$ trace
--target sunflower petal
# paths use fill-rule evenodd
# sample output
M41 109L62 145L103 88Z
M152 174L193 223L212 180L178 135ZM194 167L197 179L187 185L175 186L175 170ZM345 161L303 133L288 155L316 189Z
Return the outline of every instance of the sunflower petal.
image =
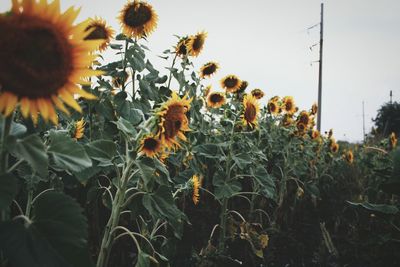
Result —
M36 102L37 106L41 114L41 115L46 122L47 122L48 118L49 118L49 114L48 105L45 99L41 98L40 98L36 100Z
M25 97L23 98L22 98L20 102L20 107L21 113L25 119L26 117L27 119L29 112L30 108L30 104L31 100L28 100L30 99Z
M81 113L82 111L81 107L79 105L76 101L71 94L71 93L64 89L62 91L61 89L59 93L61 97L61 98L63 101L64 102L72 108Z
M70 113L63 103L62 102L58 97L58 96L53 95L52 98L53 103L55 104L57 108L66 114L69 115Z
M6 117L10 115L15 109L16 105L18 101L18 97L13 94L8 94L7 101L4 114Z

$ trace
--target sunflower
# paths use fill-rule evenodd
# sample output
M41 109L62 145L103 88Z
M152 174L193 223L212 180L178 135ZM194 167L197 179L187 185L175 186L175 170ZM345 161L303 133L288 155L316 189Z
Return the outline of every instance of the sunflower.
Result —
M85 78L102 73L88 68L97 56L91 53L98 48L101 41L83 41L86 35L85 30L88 26L89 20L74 26L73 22L80 12L71 7L65 13L61 14L59 8L59 1L55 0L50 5L45 1L36 1L24 0L22 1L13 1L12 9L7 16L0 16L0 31L2 35L0 42L0 111L6 116L10 115L19 102L22 115L26 118L30 115L36 124L39 111L45 121L51 120L54 124L58 124L58 117L54 106L68 114L65 103L81 113L81 108L74 98L75 94L87 99L95 99L95 96L81 89L77 84L88 84Z
M251 129L252 128L258 125L257 118L257 117L260 111L259 103L255 97L251 95L245 95L243 101L244 111L242 115L241 114L242 121L244 126L248 125Z
M268 111L271 114L275 115L279 114L280 110L278 103L279 102L273 101L273 99L269 100L269 101L267 105Z
M346 161L350 164L352 164L354 160L354 156L352 151L350 150L349 150L345 153L344 157Z
M82 119L76 122L75 124L73 138L77 140L82 138L84 136L85 122L83 118Z
M192 199L194 204L197 205L199 202L200 197L199 190L201 186L201 181L197 175L193 175L192 180L191 178L192 186L192 191L193 191L192 195Z
M207 37L207 33L203 31L202 31L193 36L190 37L188 43L188 51L191 56L197 57L203 49L206 37Z
M283 104L282 105L283 110L288 114L294 114L296 112L296 108L294 100L292 96L287 96L283 98L282 101Z
M178 41L178 43L175 48L175 51L176 55L183 57L183 56L187 56L189 48L188 45L190 40L187 36L182 38Z
M310 117L308 112L304 110L303 111L302 110L297 118L298 121L302 123L307 127L309 126L310 122Z
M233 75L226 75L221 81L221 87L224 89L229 93L233 93L237 92L240 88L242 83L240 79L237 76Z
M121 72L117 75L113 77L112 78L112 86L115 88L121 88L126 82L129 77L128 71L127 73L126 70L124 74L124 72Z
M253 89L251 92L251 93L255 98L259 100L260 99L264 97L264 92L260 89Z
M236 93L243 93L246 89L248 86L248 82L246 81L242 81L240 86L238 90L237 89Z
M179 147L179 142L176 137L181 140L186 141L185 132L190 130L188 126L189 123L185 113L190 109L190 105L191 99L184 98L180 98L174 91L171 97L168 101L163 104L156 114L159 116L159 120L160 134L162 144L167 148L172 148Z
M211 77L219 68L219 67L218 63L214 62L208 62L201 67L200 72L200 77L203 78Z
M114 31L111 27L107 27L106 22L104 19L96 17L96 18L90 20L90 22L84 31L90 33L83 39L86 40L101 40L102 42L99 47L98 46L99 51L105 51L107 47L113 37L114 33Z
M397 141L396 135L393 131L390 136L390 144L392 149L394 149L396 147L397 143L398 139Z
M305 132L307 128L307 127L304 123L300 122L297 122L296 126L300 135L301 134L303 135Z
M212 108L218 108L225 104L225 96L223 93L219 92L214 92L210 94L209 93L207 100L207 105Z
M145 2L135 0L132 2L128 2L121 11L118 18L120 21L122 27L122 31L126 36L136 38L141 38L147 36L154 31L157 25L158 17L151 5Z
M339 148L339 144L335 142L332 142L330 146L330 150L334 153L338 152Z
M328 138L332 138L333 134L333 129L330 129L327 135L328 135Z
M148 157L152 158L158 155L162 150L163 149L161 144L160 139L150 134L150 135L145 136L141 141L139 150L140 152Z
M311 113L310 111L311 115L316 115L318 111L318 107L317 103L314 103L311 108Z
M313 129L311 133L311 138L314 140L320 137L320 132L317 130Z
M292 125L294 121L292 115L288 114L285 114L282 119L282 123L284 127L285 126L286 127L291 125L291 123Z

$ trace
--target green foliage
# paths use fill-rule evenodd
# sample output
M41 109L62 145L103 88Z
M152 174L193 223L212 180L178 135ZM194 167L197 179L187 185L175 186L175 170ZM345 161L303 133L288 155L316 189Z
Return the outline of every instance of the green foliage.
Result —
M400 103L396 102L392 102L394 103L387 103L381 106L374 120L373 120L375 124L377 132L381 134L382 136L386 137L392 133L392 132L396 133L397 136L400 135Z

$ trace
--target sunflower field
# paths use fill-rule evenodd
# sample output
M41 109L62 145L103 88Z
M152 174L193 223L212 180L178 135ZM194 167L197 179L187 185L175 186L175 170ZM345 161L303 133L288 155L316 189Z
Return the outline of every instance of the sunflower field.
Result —
M76 23L79 10L72 7L60 11L60 1L12 0L12 9L0 16L0 266L15 267L99 267L200 266L400 266L400 217L399 213L400 175L400 153L395 132L388 138L372 139L362 144L352 144L335 140L333 130L322 134L315 129L317 106L298 108L292 96L269 96L260 89L249 89L250 83L228 72L220 82L220 89L207 86L215 73L225 71L216 61L205 62L200 69L194 69L193 63L206 45L207 33L203 31L182 36L164 52L165 66L155 66L148 60L147 36L157 29L157 11L148 3L136 0L127 2L118 16L122 31L119 35L102 18L92 18ZM100 54L107 49L114 52L116 61L104 62Z

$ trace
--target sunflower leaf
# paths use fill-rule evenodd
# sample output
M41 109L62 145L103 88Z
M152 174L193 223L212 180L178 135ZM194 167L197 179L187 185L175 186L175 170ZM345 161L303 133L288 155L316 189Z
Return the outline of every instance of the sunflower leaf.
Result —
M0 176L0 211L10 206L11 203L17 193L17 181L15 177L11 174L4 174Z

